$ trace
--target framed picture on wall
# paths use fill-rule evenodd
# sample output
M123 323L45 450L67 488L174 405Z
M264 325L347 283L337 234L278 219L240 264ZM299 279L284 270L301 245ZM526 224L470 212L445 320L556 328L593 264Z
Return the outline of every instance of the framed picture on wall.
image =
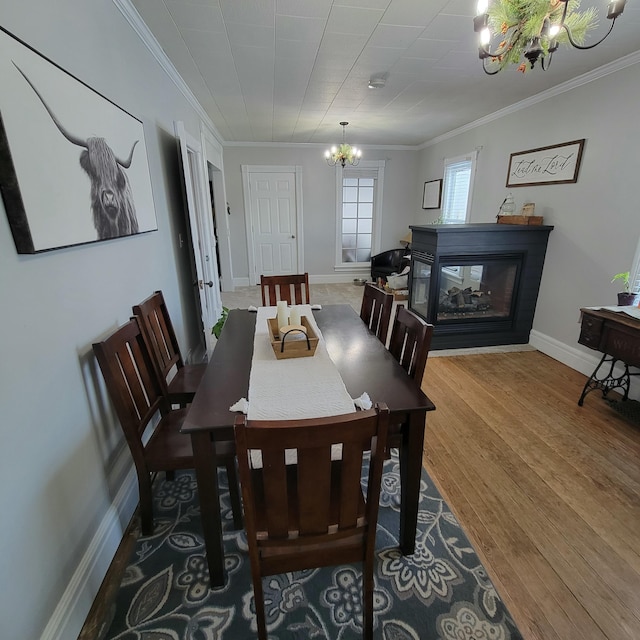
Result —
M18 254L29 254L138 234L157 229L143 125L139 120L0 27L0 76L3 80L0 95L0 190Z
M441 207L442 185L443 179L435 179L437 180L428 181L424 183L422 208L425 209L438 209Z
M510 154L506 187L528 186L573 183L577 181L585 140L582 139Z

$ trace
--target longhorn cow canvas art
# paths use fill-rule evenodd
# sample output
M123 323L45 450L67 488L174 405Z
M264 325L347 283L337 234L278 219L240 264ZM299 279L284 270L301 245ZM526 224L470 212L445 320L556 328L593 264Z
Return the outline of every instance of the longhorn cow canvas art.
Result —
M18 253L36 253L53 249L129 236L157 229L143 127L140 121L5 31L0 28L0 75L3 79L3 89L0 95L0 190Z

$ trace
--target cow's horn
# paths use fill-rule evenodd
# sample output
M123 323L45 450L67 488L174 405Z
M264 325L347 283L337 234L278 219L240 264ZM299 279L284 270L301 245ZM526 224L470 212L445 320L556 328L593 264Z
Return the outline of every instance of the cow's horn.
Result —
M116 162L124 168L127 169L129 168L132 161L132 158L135 147L139 141L135 141L133 144L130 154L127 160L128 161L123 162L123 161L116 157Z
M87 147L86 141L71 134L64 128L45 101L40 93L22 70L18 66L14 61L14 65L32 88L43 104L52 119L62 134L69 142L82 147Z

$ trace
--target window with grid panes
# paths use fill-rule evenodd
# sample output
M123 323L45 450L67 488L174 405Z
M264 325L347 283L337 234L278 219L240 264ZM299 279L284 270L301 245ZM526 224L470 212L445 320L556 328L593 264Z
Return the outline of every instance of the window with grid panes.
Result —
M361 263L370 262L372 250L375 186L375 177L363 177L344 169L342 185L342 196L341 263Z
M475 153L445 160L444 167L443 202L442 207L442 222L449 224L463 224L467 222L469 215L474 171Z

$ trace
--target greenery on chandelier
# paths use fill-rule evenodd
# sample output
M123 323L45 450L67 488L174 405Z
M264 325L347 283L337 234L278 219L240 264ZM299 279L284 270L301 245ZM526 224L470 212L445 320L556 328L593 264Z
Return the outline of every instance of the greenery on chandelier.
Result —
M523 55L533 38L539 38L544 57L549 54L550 39L542 32L546 19L550 25L560 25L565 4L562 0L492 0L487 11L489 28L493 34L502 34L503 38L495 51L496 55L491 57L491 61L502 69L511 64L519 64L518 70L524 72L529 69L529 64ZM597 10L592 7L584 11L578 11L581 0L568 0L567 12L564 23L570 31L573 41L579 44L583 43L588 32L597 25ZM562 28L554 38L557 43L566 44L569 40L566 30Z

